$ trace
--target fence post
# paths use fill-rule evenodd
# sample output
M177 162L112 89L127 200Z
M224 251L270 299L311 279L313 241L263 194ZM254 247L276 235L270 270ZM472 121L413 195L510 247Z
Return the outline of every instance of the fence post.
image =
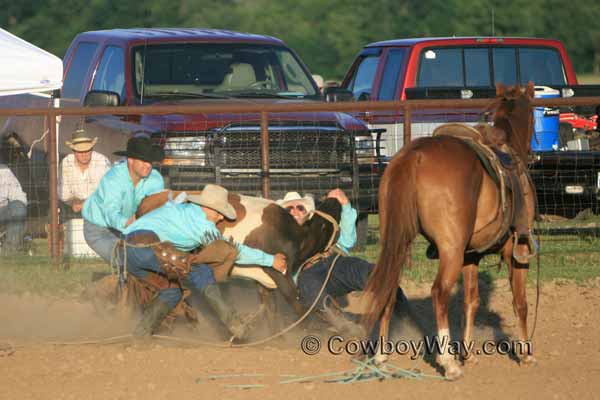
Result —
M261 169L262 191L262 196L267 199L271 198L270 197L270 186L269 167L270 163L269 156L269 136L268 125L269 127L268 113L263 111L261 114Z
M406 146L411 140L411 131L412 117L412 113L411 109L408 105L404 105L404 114L403 137L403 146Z
M412 126L412 110L408 105L404 105L404 114L403 137L403 147L408 145L411 141L412 137L411 124ZM411 269L413 265L412 260L412 248L407 251L407 266Z
M49 164L49 179L50 227L49 233L50 237L51 258L54 265L57 265L59 252L58 245L58 204L57 181L57 169L58 163L56 151L57 139L56 114L50 110L48 114L49 124L49 144L47 148Z

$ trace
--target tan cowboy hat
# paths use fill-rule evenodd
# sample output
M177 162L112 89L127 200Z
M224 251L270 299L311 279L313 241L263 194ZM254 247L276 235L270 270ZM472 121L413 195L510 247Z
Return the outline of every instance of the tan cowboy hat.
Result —
M92 138L88 137L83 129L80 129L73 133L70 141L65 142L66 146L70 148L76 152L86 152L92 149L96 145L98 138L96 137Z
M220 186L212 184L207 184L199 195L192 194L187 196L187 201L215 210L230 220L234 220L238 217L235 210L228 200L228 191L224 188Z
M276 200L277 204L285 208L289 203L299 201L304 205L308 213L314 212L315 208L315 203L313 197L309 195L303 197L297 192L287 192L283 199Z

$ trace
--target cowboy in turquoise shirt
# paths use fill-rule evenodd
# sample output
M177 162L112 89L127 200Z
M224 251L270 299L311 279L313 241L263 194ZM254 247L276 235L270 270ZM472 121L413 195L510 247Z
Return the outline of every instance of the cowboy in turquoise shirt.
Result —
M140 230L152 231L158 236L160 240L172 243L178 249L184 251L190 251L200 246L205 246L215 240L224 239L214 223L208 220L206 214L199 205L191 203L184 203L178 204L168 201L165 205L145 215L127 227L124 231L125 235ZM274 256L257 249L251 248L242 244L236 243L239 253L235 263L243 265L258 265L268 267L273 266Z
M82 213L84 220L84 236L88 245L101 257L108 262L110 262L113 249L121 232L135 220L135 213L143 198L149 195L164 190L164 184L162 176L156 171L152 169L152 163L161 161L164 157L164 152L160 147L154 146L149 138L143 137L134 137L127 142L127 151L118 151L113 154L128 157L125 161L118 163L105 174L96 190L84 203Z
M82 214L86 220L100 227L111 228L123 232L127 223L135 213L142 200L147 196L164 190L164 180L158 171L152 170L149 176L140 180L135 187L130 175L127 161L122 161L117 164L106 173L95 192L85 201Z
M181 251L189 251L201 246L205 247L214 241L223 239L222 235L215 225L224 219L235 220L237 216L235 210L228 200L228 193L225 188L211 184L207 184L200 195L188 195L189 203L177 204L171 201L143 216L125 229L126 241L132 241L136 235L145 235L152 231L162 241L169 242ZM201 295L228 329L234 339L242 340L247 334L247 327L235 311L222 297L211 266L204 264L193 265L184 283L190 287L193 293ZM134 331L134 336L150 336L160 325L166 316L181 300L182 294L180 288L167 288L161 290L144 312L142 319ZM161 274L162 270L152 247L127 247L126 260L129 273L140 279L145 279L150 272ZM272 267L285 274L287 266L284 254L269 255L260 250L236 243L237 253L236 264L251 264Z

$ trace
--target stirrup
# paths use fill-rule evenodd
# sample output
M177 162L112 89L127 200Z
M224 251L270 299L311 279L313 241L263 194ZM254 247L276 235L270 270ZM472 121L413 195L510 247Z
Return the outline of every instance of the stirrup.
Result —
M529 254L525 256L521 256L516 253L517 245L518 247L519 235L516 231L513 234L513 252L512 256L518 263L523 264L528 264L530 259L536 257L538 253L539 249L539 245L535 239L530 231L527 232L527 243L529 250Z

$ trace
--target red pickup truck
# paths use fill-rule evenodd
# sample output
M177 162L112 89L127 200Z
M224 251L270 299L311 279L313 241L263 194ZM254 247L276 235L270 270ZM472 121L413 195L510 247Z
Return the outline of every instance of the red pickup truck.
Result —
M476 37L462 38L450 37L389 40L370 44L364 47L353 62L341 84L341 90L349 93L356 101L367 100L371 101L448 98L482 98L495 96L495 83L501 82L507 85L532 81L537 85L556 89L564 95L599 95L599 87L579 87L574 69L562 43L556 40L529 38ZM598 212L598 192L600 185L600 153L595 151L544 151L535 153L530 166L537 189L540 212L571 216L588 207ZM390 112L370 112L357 114L373 129L382 132L379 151L383 157L383 163L403 146L403 115ZM418 110L412 116L412 136L428 135L439 125L446 122L477 123L481 118L481 110ZM563 135L558 147L564 147L573 136ZM543 111L557 114L558 110L546 109ZM340 88L335 88L339 97Z
M132 117L119 116L118 105L224 104L229 105L269 103L283 104L322 100L322 96L308 70L295 53L280 40L266 36L211 29L162 29L118 29L80 33L73 41L64 58L64 83L61 95L61 106L116 106L113 115L78 118L61 118L60 156L68 152L63 143L77 127L83 125L88 133L99 138L97 150L107 155L123 147L130 135L148 135L164 147L166 158L160 168L167 186L177 190L198 189L208 182L218 183L232 190L251 195L261 195L260 117L256 114L143 115ZM288 191L296 190L320 196L335 187L342 187L357 200L359 191L357 175L362 151L354 142L371 136L364 122L348 114L333 112L303 113L273 113L269 117L271 197L278 198ZM27 153L35 139L41 137L44 130L44 118L11 118L2 133L4 153L12 153L11 166L26 165L13 154ZM47 171L44 146L36 145L33 150L29 167L15 169L30 198L47 199ZM10 151L16 142L18 151Z

